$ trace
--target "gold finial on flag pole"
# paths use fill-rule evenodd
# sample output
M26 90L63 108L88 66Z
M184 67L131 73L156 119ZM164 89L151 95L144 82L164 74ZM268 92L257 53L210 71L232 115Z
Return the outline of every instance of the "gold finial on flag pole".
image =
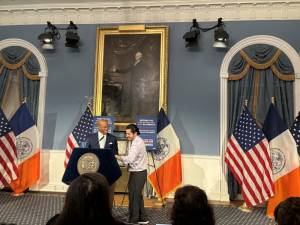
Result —
M22 102L23 103L21 104L26 103L27 99L27 97L25 96Z
M248 105L248 100L246 98L244 101L244 106L247 107Z

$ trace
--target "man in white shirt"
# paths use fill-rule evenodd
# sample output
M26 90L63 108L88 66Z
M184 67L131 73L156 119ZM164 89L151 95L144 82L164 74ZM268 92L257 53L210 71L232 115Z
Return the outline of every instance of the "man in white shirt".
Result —
M139 136L140 132L136 125L130 123L126 128L126 136L127 140L132 142L130 147L128 151L128 155L122 156L116 155L116 158L124 163L129 166L129 170L130 172L128 185L129 195L129 223L140 224L148 224L147 216L145 212L143 196L142 192L147 178L147 154L145 145L143 140Z

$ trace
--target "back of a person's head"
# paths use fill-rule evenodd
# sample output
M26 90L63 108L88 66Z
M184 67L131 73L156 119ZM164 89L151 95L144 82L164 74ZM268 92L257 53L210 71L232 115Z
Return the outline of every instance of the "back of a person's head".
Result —
M299 225L300 223L300 197L291 197L287 199L279 204L275 209L274 214L275 220L278 224L279 225Z
M72 182L67 191L66 196L64 207L62 211L55 224L74 225L72 224L80 225L87 224L91 225L100 224L106 224L110 222L114 221L112 216L110 207L109 202L109 185L106 179L103 175L96 173L87 173L78 177Z
M215 225L214 213L212 207L208 203L207 197L205 192L201 189L195 186L189 185L177 189L175 194L174 203L171 214L172 225Z

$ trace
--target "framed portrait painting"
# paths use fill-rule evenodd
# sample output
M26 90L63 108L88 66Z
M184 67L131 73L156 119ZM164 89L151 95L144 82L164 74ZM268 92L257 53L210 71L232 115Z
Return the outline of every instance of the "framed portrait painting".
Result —
M156 116L161 106L167 111L167 83L168 61L168 26L162 26L128 25L111 28L101 28L97 29L96 63L94 89L94 115L111 116L115 117L115 124L119 127L123 127L130 123L135 122L137 116Z

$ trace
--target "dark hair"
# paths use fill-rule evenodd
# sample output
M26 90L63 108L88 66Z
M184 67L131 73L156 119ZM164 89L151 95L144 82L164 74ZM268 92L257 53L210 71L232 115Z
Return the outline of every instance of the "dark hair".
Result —
M98 225L102 224L104 225L117 223L114 219L111 212L109 200L109 185L105 177L98 173L86 173L76 178L70 185L66 194L65 203L63 209L61 213L54 224L57 225L83 225L87 224L92 225Z
M172 209L171 216L172 225L214 225L215 223L214 213L212 207L208 203L207 197L205 192L201 189L195 186L188 185L178 189L175 193L174 204Z
M137 135L140 135L140 132L138 127L134 124L130 124L128 125L127 125L126 129L130 129L132 133L137 133Z
M291 197L282 202L275 208L274 215L275 220L278 224L279 225L299 225L300 223L300 197Z

